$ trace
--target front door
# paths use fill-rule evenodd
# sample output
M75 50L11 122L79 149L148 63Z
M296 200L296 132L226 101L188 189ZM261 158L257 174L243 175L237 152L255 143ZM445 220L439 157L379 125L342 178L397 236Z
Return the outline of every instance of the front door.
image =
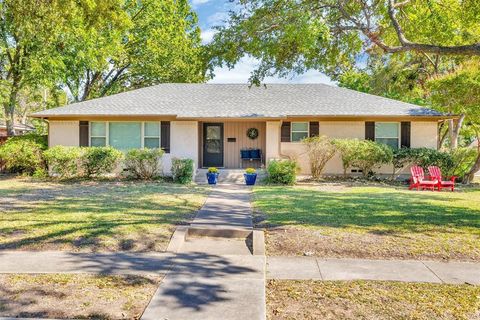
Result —
M224 147L223 142L223 123L203 123L203 167L224 167L223 158Z

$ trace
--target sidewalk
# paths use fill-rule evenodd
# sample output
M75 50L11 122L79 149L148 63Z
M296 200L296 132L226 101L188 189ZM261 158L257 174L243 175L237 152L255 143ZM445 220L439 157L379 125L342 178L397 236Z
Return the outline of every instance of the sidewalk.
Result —
M133 254L119 253L89 254L85 253L51 252L0 252L0 273L70 273L133 274L159 274L174 273L192 276L218 277L223 276L233 278L236 271L242 277L257 277L262 270L265 258L261 256L218 254L202 253L197 251L174 254L163 253L151 254L131 253ZM373 280L445 283L457 284L466 283L480 286L480 263L423 261L413 260L377 260L355 259L326 259L311 257L281 257L267 257L266 262L267 279L318 280ZM217 243L221 247L221 239Z
M443 262L427 261L405 260L377 260L355 259L326 259L311 257L267 257L267 279L280 279L303 280L309 279L318 280L371 280L417 282L460 284L466 283L474 285L480 285L480 263L458 262Z

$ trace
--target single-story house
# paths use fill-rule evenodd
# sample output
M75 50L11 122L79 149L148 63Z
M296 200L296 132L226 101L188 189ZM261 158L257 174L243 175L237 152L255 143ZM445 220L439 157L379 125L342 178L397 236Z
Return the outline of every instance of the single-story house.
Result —
M164 170L169 172L172 157L193 159L197 168L214 166L222 168L240 168L248 166L266 164L272 159L297 157L303 173L309 173L309 164L302 139L309 136L324 135L334 138L352 138L373 140L396 147L422 147L437 148L439 123L453 117L433 110L402 102L338 87L321 84L271 84L257 87L238 84L161 84L153 86L34 113L33 117L47 119L49 127L49 146L103 146L108 145L124 150L131 148L158 147L165 149ZM339 174L343 172L340 159L337 155L326 165L325 174ZM240 157L243 149L260 150L261 160L246 162ZM391 168L385 168L385 173L391 172Z
M36 129L35 128L31 126L24 124L16 123L18 124L14 124L14 130L16 135L19 135L27 133L32 131ZM0 137L7 137L7 127L5 121L1 120L0 121Z

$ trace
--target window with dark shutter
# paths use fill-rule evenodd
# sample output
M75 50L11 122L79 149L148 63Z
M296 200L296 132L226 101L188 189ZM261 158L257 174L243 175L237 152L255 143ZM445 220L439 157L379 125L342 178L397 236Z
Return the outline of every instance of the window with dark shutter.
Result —
M168 121L162 121L161 124L161 147L165 152L166 153L170 153L170 122Z
M375 141L375 122L365 122L365 140Z
M87 121L80 121L79 124L79 146L82 147L88 147L89 145L89 122Z
M283 122L281 128L281 142L290 142L291 140L291 135L290 137L291 131L290 133L291 123L289 122Z
M401 122L401 148L410 148L411 146L411 122Z
M309 131L310 137L318 137L319 135L319 122L310 122L309 125L310 129Z

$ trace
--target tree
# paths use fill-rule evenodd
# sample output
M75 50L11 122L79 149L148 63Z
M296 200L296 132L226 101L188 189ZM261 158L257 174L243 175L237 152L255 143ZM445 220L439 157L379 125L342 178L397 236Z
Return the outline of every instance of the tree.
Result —
M475 162L465 177L464 181L468 182L472 181L476 172L480 170L480 59L473 59L463 64L460 68L454 72L431 79L428 84L433 105L438 109L462 115L461 118L475 134L477 141L478 156Z
M199 29L196 15L191 9L187 0L176 1L172 0L159 1L155 0L146 0L140 1L126 0L123 11L127 14L126 23L113 30L107 27L81 34L82 40L72 44L72 50L65 58L67 69L64 80L70 91L75 101L81 101L126 90L165 82L204 82L206 66L204 61Z
M220 27L212 45L213 59L214 63L231 67L244 55L250 55L260 60L258 67L253 73L251 81L258 84L265 76L274 75L286 76L290 73L301 73L308 69L316 69L335 77L353 66L361 53L374 52L384 55L404 53L417 53L425 55L460 55L465 56L480 55L480 3L475 0L444 0L432 1L414 0L410 1L378 0L374 1L360 0L238 0L238 9L231 13L229 21L224 27Z
M468 58L462 57L442 56L436 55L428 56L423 54L409 53L402 53L389 56L380 56L376 54L369 55L366 66L359 67L344 72L338 78L339 87L340 86L355 90L382 96L415 104L432 107L427 86L427 82L431 79L442 75L451 73L458 69L463 61L468 61ZM457 147L460 136L460 130L464 127L463 125L465 116L461 114L458 119L449 121L440 125L439 132L440 137L438 147L442 147L448 136L449 145L452 150ZM450 113L454 113L454 110L443 108L439 111Z
M1 86L0 95L0 101L3 105L8 135L14 135L13 128L18 95L25 86L32 85L51 85L59 78L64 66L62 56L71 49L69 44L73 42L79 30L93 30L105 24L112 26L116 24L122 14L120 0L113 0L95 1L91 0L79 2L74 0L41 0L33 2L29 0L1 0L0 5L0 82Z
M313 179L317 181L320 177L328 161L334 156L336 152L336 148L332 141L328 137L324 136L318 136L314 137L310 137L306 138L302 141L306 147L310 162L311 174Z

